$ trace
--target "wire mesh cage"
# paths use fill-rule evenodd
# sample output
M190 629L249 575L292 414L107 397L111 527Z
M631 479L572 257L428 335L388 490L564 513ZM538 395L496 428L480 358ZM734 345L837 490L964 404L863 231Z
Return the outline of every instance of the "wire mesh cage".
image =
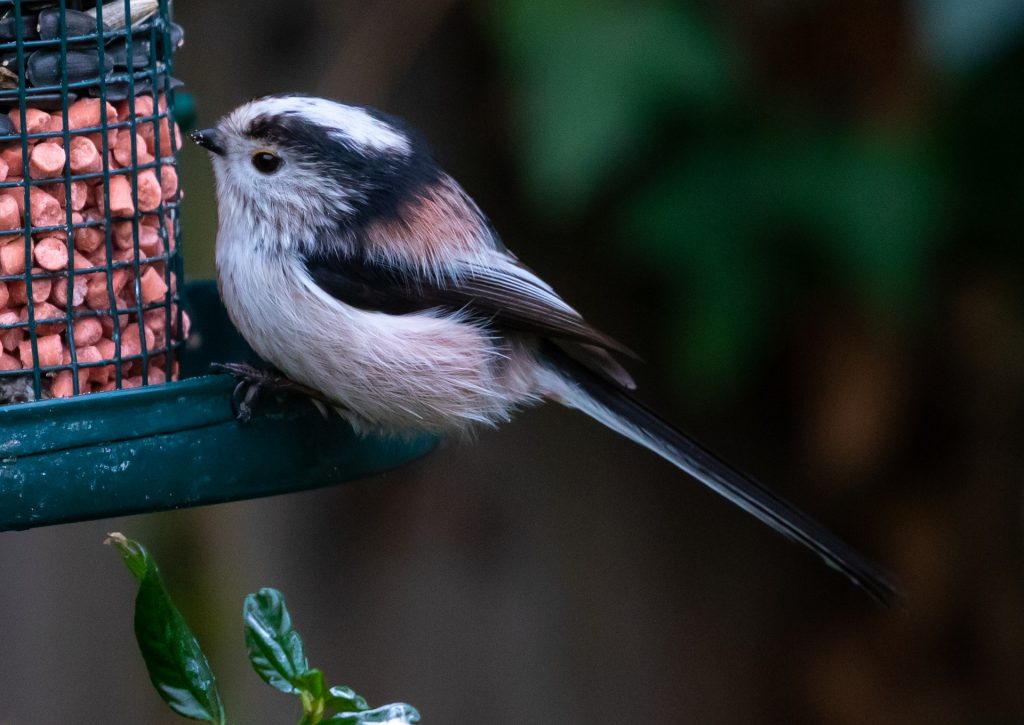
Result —
M355 480L400 465L434 447L434 439L361 439L340 418L324 419L308 401L284 399L243 427L237 421L232 403L235 381L208 373L211 362L256 360L231 325L211 281L182 283L178 177L175 159L181 140L174 119L173 55L184 35L172 21L169 0L0 0L0 531L251 498Z
M176 81L172 75L174 50L182 44L183 31L172 22L170 0L113 0L105 4L85 0L0 0L0 112L0 197L0 404L143 386L177 377L178 353L190 325L178 294L182 273L178 208L181 196L175 158L182 139L172 116Z

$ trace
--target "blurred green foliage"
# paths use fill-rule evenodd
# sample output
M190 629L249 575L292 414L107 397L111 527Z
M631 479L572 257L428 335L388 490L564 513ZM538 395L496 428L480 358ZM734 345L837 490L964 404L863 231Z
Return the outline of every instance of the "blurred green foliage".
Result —
M756 361L763 330L786 302L798 260L813 260L807 267L824 274L830 286L859 301L868 315L898 322L921 305L927 268L939 244L949 180L937 156L936 135L925 125L898 120L864 120L786 105L783 94L764 94L752 80L758 60L745 55L695 3L557 0L543 5L523 0L499 2L492 22L517 89L524 179L540 207L571 222L602 204L626 240L620 254L639 257L665 279L673 303L671 335L681 374L705 394L726 393Z
M1024 4L1017 0L917 0L923 45L929 60L941 68L957 71L967 71L980 63L987 62L1013 46L1024 25Z
M679 286L676 334L685 373L717 388L732 381L752 359L773 300L783 297L791 275L785 267L792 254L791 245L777 238L790 233L807 247L802 251L842 277L836 281L851 288L878 312L915 303L921 290L924 267L935 238L938 183L928 146L906 137L867 136L849 130L809 129L790 138L757 129L733 139L712 138L685 158L676 158L630 203L626 224L631 236L644 244L637 251Z
M707 25L685 6L675 3L585 2L581 0L558 0L546 3L512 0L496 4L495 23L503 47L514 69L524 109L524 160L535 197L561 210L581 211L596 191L639 148L644 130L663 113L682 104L694 110L724 103L734 92L736 70L723 45Z

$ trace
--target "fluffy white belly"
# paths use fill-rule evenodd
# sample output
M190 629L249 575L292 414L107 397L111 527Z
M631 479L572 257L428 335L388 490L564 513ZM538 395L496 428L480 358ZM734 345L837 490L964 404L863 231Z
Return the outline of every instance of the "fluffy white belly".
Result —
M359 427L390 431L421 430L440 432L464 429L475 423L493 424L507 419L515 408L539 400L532 356L521 340L495 341L487 332L454 316L425 313L394 315L358 310L336 300L315 285L298 262L286 255L217 255L220 290L230 317L245 339L259 355L292 379L322 392L344 410L343 414Z

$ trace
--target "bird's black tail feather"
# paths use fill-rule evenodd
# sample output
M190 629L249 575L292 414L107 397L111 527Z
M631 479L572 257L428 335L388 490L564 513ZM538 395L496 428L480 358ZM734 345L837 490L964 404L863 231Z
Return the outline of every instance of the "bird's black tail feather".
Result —
M800 543L819 555L828 565L842 573L880 602L889 604L902 598L894 583L882 569L849 546L823 526L785 501L756 481L736 469L649 409L626 391L596 374L553 345L546 345L545 355L553 370L568 386L562 396L564 403L580 410L612 429L655 452L738 506L792 540Z

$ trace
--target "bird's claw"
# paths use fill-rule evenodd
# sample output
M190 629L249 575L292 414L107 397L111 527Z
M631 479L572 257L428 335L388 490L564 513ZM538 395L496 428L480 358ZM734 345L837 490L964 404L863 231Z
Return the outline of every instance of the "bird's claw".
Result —
M310 398L322 413L322 405L330 405L329 401L322 395L316 391L303 385L296 383L278 372L261 369L246 363L211 363L211 371L231 375L238 381L232 393L232 406L236 419L243 424L251 421L256 403L263 392L268 390L277 392L298 394Z
M237 420L242 423L249 423L252 419L255 406L262 392L268 389L272 390L286 388L289 381L278 374L257 368L246 363L212 363L210 367L212 372L228 374L238 380L231 397L233 411Z

